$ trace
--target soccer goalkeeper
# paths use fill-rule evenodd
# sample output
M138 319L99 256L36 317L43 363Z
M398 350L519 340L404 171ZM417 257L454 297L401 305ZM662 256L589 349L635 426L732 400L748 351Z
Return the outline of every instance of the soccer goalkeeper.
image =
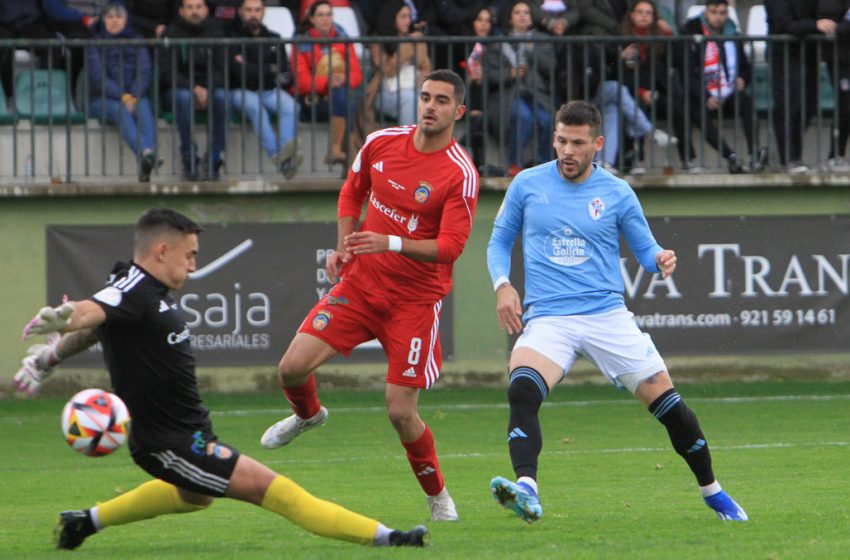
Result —
M14 380L19 390L34 394L56 364L100 341L115 393L127 404L133 421L129 443L133 461L155 478L126 493L88 509L62 512L55 532L57 548L75 549L89 536L105 528L174 513L188 513L207 508L216 497L227 497L253 503L280 515L318 535L366 545L383 546L424 546L429 531L422 525L406 531L393 530L373 520L311 495L297 484L219 440L213 432L207 409L201 404L194 369L195 361L186 324L168 291L180 288L194 270L200 226L185 216L168 209L150 209L141 216L135 228L134 255L130 263L117 263L107 286L85 301L65 302L56 308L43 308L24 329L24 339L37 334L66 333L31 348Z

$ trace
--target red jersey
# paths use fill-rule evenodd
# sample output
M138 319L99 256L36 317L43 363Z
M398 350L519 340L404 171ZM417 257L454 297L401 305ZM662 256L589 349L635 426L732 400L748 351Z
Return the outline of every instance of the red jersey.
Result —
M360 218L364 202L367 208L360 230L415 239L437 239L438 255L436 262L421 262L393 252L357 256L342 272L345 280L368 293L378 291L384 293L389 301L424 303L440 301L451 289L453 264L463 251L470 232L476 207L479 187L478 173L471 159L460 145L453 140L445 149L430 153L416 151L412 140L417 126L400 126L377 131L370 135L354 161L339 196L338 217Z

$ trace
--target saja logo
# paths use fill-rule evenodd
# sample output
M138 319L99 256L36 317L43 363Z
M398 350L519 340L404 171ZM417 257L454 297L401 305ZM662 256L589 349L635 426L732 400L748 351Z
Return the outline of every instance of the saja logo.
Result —
M226 289L219 288L209 292L189 291L180 297L179 304L187 319L187 327L199 333L191 336L192 346L198 350L218 350L225 349L264 350L270 347L270 335L265 332L243 332L247 330L256 330L268 327L271 323L271 299L267 294L259 291L245 291L241 282L236 281ZM252 239L247 239L189 276L194 281L211 277L218 271L252 249L253 243Z

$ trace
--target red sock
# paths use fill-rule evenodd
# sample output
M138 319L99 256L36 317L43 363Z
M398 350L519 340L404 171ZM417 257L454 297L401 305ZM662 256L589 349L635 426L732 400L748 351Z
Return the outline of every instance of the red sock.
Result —
M303 419L308 419L316 415L320 410L320 403L318 398L315 378L314 373L311 372L306 382L299 386L289 387L284 387L283 389L287 399L291 405L294 412L297 416Z
M401 442L407 451L407 457L411 465L412 469L425 493L430 496L438 495L444 488L444 482L439 465L432 433L426 424L424 433L416 440L412 442Z

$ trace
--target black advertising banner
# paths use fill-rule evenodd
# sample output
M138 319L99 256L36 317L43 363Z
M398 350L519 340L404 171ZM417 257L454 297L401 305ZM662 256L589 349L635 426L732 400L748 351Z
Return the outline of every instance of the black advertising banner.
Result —
M647 272L639 266L625 243L621 243L621 270L624 282L626 305L634 314L639 327L650 334L662 355L719 355L787 352L847 352L850 347L850 217L820 216L792 217L690 217L649 219L650 227L661 246L677 251L678 265L675 273L668 279ZM514 253L512 283L522 287L520 251Z
M185 314L199 366L276 365L310 308L332 287L325 272L325 257L336 243L336 223L288 223L284 224L258 224L206 225L201 237L196 271L182 289L173 294ZM72 299L86 298L102 287L115 260L129 260L132 252L133 226L48 226L47 231L47 297L50 304L58 304L65 293ZM444 301L441 320L441 341L444 359L451 359L453 349L451 296ZM384 356L379 344L374 340L357 348L351 358L357 361L384 361ZM76 365L98 366L103 363L97 348L74 359Z
M660 274L651 275L640 269L624 244L621 258L627 306L632 310L641 329L651 334L661 354L735 354L789 352L846 352L850 347L850 303L847 298L850 284L850 217L810 216L804 217L692 218L654 219L649 222L656 238L662 246L676 250L679 264L673 276L665 281Z

